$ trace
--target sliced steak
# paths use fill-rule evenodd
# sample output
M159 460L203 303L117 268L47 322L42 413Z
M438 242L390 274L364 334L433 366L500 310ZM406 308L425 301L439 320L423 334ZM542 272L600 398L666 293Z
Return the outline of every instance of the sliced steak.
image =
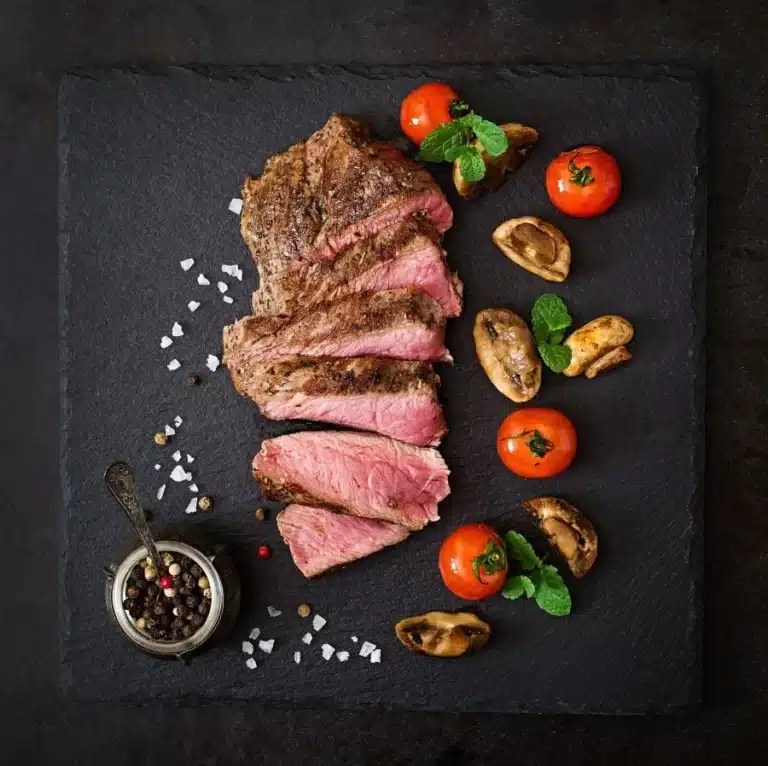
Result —
M437 506L450 492L448 481L449 470L437 450L409 445L384 437L371 434L339 431L319 431L289 434L264 441L253 462L253 473L266 497L280 501L325 506L357 516L392 522L416 530L439 518Z
M422 293L411 289L376 293L353 294L337 301L307 308L290 317L247 317L224 329L224 362L236 371L249 361L263 361L296 355L319 357L341 357L370 356L427 361L452 361L444 343L445 321L437 301Z
M273 276L267 275L253 295L253 314L261 316L295 313L298 309L321 302L335 300L352 293L384 291L412 286L437 300L445 317L459 316L462 308L462 285L458 277L449 271L436 229L426 221L410 217L395 225L383 230L373 237L362 240L340 252L335 258L317 262L295 261L290 267Z
M409 532L405 527L390 523L340 514L324 508L293 504L286 507L277 517L278 531L289 548L296 565L305 577L309 578L372 554L386 547L397 544L409 536Z
M440 189L424 167L406 158L390 144L374 140L367 123L334 113L325 125L307 140L268 160L260 177L246 179L242 192L241 232L260 268L274 260L265 270L271 274L297 258L312 260L327 258L359 239L370 236L414 213L424 213L440 233L452 225L452 211Z
M304 419L332 423L379 433L420 446L436 446L447 430L437 394L439 379L429 363L375 358L319 359L304 357L291 357L270 362L247 362L230 370L236 389L256 402L265 416L273 420Z

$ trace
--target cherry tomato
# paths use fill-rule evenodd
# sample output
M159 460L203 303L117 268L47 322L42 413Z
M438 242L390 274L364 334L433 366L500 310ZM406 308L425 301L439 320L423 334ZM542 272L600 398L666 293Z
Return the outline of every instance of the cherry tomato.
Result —
M400 120L401 128L407 137L419 145L431 131L443 124L453 121L454 117L452 108L462 103L456 91L450 86L444 83L428 83L418 87L407 96L402 103L400 113Z
M597 216L607 211L618 199L621 189L621 177L618 165L614 157L598 146L584 146L561 154L550 163L546 172L546 188L552 203L561 211L571 216L587 218Z
M554 476L568 468L576 454L577 438L575 429L571 421L557 410L550 408L529 407L520 409L514 412L503 421L497 436L497 447L499 455L506 467L523 478L546 478Z
M489 597L500 591L506 581L508 569L508 563L503 540L489 525L476 523L463 526L457 529L443 542L439 554L439 570L446 587L458 597L469 600L477 600Z

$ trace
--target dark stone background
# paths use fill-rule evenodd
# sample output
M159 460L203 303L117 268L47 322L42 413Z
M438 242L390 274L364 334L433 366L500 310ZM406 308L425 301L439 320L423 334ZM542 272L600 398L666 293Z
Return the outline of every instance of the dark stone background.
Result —
M764 301L768 236L768 194L762 186L768 140L767 13L761 0L718 4L704 0L658 3L645 0L562 2L527 0L515 3L444 0L436 3L290 2L259 3L86 0L59 3L43 0L1 0L0 5L0 229L3 247L0 286L0 413L4 485L0 506L5 527L0 652L0 764L225 764L468 764L509 763L546 764L761 764L768 761L766 722L768 540L765 385L768 380ZM56 185L56 96L59 72L70 67L134 63L345 63L398 64L446 62L562 62L665 61L695 66L710 73L712 89L709 243L707 553L705 707L691 718L518 717L269 711L247 706L200 710L169 710L64 704L57 689L56 581L59 508L58 447Z

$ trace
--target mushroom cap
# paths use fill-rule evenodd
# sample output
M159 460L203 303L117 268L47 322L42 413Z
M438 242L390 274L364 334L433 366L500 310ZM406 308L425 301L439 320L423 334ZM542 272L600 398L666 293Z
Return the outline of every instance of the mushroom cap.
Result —
M402 619L395 625L395 631L398 638L410 651L430 656L452 658L481 648L487 643L491 632L490 625L481 620L474 614L467 612L452 613L437 611L432 611L425 614Z
M493 241L508 258L522 267L548 281L561 282L567 278L570 269L571 253L568 241L558 228L542 219L532 216L510 219L499 225L493 233Z
M562 373L570 378L583 373L590 378L631 358L631 354L624 346L632 340L634 333L633 325L621 316L613 315L606 315L597 318L571 333L563 343L571 349L571 363Z

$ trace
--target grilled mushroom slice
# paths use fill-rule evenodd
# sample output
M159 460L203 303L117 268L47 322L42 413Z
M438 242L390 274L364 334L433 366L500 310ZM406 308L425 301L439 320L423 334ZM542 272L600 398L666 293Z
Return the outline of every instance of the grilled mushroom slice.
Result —
M508 149L501 155L497 157L490 156L484 149L480 141L476 138L471 144L480 151L486 167L485 176L480 181L474 182L467 181L462 177L458 159L453 164L453 180L458 193L465 198L471 198L481 193L494 191L500 187L508 173L514 172L525 160L531 148L538 139L538 132L533 128L517 123L508 123L500 126L507 136L508 142Z
M524 268L548 281L561 282L567 278L570 269L571 253L569 243L561 231L551 224L537 217L525 216L505 221L493 232L493 241L508 258Z
M550 544L557 549L566 560L575 577L583 577L593 565L598 552L598 536L591 522L576 508L564 500L553 497L542 496L523 501L523 507L535 517L541 530L546 536Z
M398 622L395 627L396 634L401 642L411 651L431 656L451 658L482 648L488 641L491 631L490 625L479 619L476 615L466 612L453 613L433 611L422 615L406 618Z
M632 324L624 318L614 315L607 315L593 320L572 333L563 343L571 348L571 363L562 373L567 376L572 377L582 374L591 379L603 372L631 359L633 357L625 345L633 339L634 331Z
M503 394L515 402L527 402L537 395L541 384L542 364L536 350L533 337L525 321L512 311L505 309L487 309L478 313L475 320L473 333L478 359L493 385Z

